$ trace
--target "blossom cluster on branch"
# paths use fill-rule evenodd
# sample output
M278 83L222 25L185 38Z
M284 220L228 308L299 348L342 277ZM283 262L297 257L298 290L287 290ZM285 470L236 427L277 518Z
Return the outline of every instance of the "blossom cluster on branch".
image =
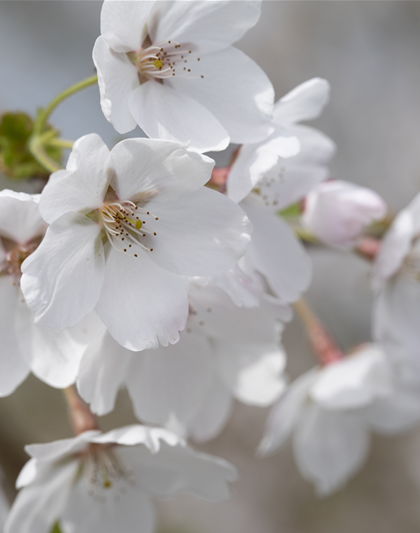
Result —
M33 195L6 190L0 191L0 397L10 395L31 372L48 385L65 390L75 438L25 447L31 458L17 479L19 493L7 517L4 533L117 533L152 533L155 521L151 497L167 497L184 491L213 501L229 497L229 484L237 479L235 467L222 459L195 451L187 441L203 442L217 436L228 422L235 400L247 405L272 407L257 454L274 454L290 436L298 468L321 496L340 488L366 460L371 432L390 434L407 430L420 422L420 365L418 355L420 199L416 198L393 221L381 196L371 190L329 177L328 164L335 152L334 141L305 123L319 117L329 100L330 87L325 79L315 78L301 84L276 102L271 81L255 62L231 45L259 20L261 0L105 0L101 11L101 32L92 51L97 74L61 93L32 120L22 114L4 113L0 127L0 167L15 179L44 176L42 192ZM328 246L346 253L356 253L371 262L372 289L375 294L372 338L345 354L302 297L311 282L312 268L307 246ZM140 126L149 138L126 138L110 149L95 132L73 142L63 140L48 122L50 114L65 97L98 82L102 112L120 134ZM287 357L280 338L294 312L302 319L317 365L290 384L285 372ZM119 389L126 387L139 423L102 434L96 416L112 412ZM239 144L227 168L217 168L205 152L225 149L231 143ZM64 169L61 164L63 148L72 148Z

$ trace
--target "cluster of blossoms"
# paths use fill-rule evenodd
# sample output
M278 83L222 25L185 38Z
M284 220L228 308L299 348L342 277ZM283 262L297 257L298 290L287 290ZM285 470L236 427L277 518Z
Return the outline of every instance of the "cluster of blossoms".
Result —
M234 400L263 408L273 404L258 454L272 454L291 436L298 468L323 496L339 488L366 459L370 432L393 433L405 430L420 422L420 370L416 322L420 312L418 241L420 233L420 201L417 197L395 220L382 242L369 237L368 228L387 219L387 206L375 192L343 181L329 180L328 164L335 151L334 142L317 130L300 123L318 118L329 99L329 82L318 78L304 82L274 104L274 90L267 76L252 60L231 45L258 21L261 1L105 0L101 15L101 32L93 51L103 113L119 133L127 133L139 125L150 138L126 138L110 150L96 133L75 141L65 169L56 169L39 195L0 191L0 335L0 396L10 395L30 372L53 387L66 389L76 435L71 439L26 447L31 458L18 477L19 494L6 521L5 533L48 533L56 526L63 532L152 532L155 520L150 496L165 497L185 491L214 501L228 497L228 483L237 479L235 468L224 460L194 451L186 440L205 441L218 435L229 419ZM376 295L372 341L343 354L301 298L311 281L311 260L301 240L358 253L372 261L372 283ZM282 330L291 319L293 305L304 321L318 365L289 384L285 373L286 355L281 343ZM112 412L119 389L127 388L139 424L102 433L94 416ZM204 152L225 149L230 142L240 144L229 166L218 170ZM34 156L48 165L48 159L34 149Z

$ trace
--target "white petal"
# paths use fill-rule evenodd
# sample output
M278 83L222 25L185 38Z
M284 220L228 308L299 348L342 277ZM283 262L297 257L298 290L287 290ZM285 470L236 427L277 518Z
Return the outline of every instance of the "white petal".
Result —
M127 378L127 388L133 403L135 414L140 420L163 426L173 413L181 424L188 424L202 405L211 383L214 370L213 355L206 337L191 333L183 332L179 342L166 348L161 347L138 354L133 354L131 366Z
M98 76L98 82L100 93L100 101L102 110L106 118L115 128L121 134L133 130L137 125L136 121L133 117L129 109L129 96L134 89L139 86L138 72L125 53L119 53L110 48L104 37L97 37L93 51L93 60L97 70ZM128 1L127 4L140 4L148 2L140 2ZM103 5L114 4L114 1L110 0ZM126 2L119 2L120 5Z
M128 349L136 351L158 346L158 341L164 346L177 342L179 338L179 331L185 327L188 311L186 280L161 268L151 259L148 253L140 251L137 258L110 248L107 258L105 280L96 310L98 314L115 340Z
M229 137L224 127L206 107L181 91L173 89L168 83L159 83L153 79L142 84L131 93L129 99L129 110L136 121L149 137L189 143L189 148L202 152L224 150L229 143Z
M12 285L8 276L0 276L0 340L1 344L0 349L0 397L6 396L12 393L17 387L28 376L30 369L29 365L30 357L28 353L25 358L25 351L22 351L18 341L20 332L17 327L20 312L25 313L26 304L20 302L21 295L18 287Z
M293 441L295 456L299 469L305 479L314 483L318 494L322 496L328 495L342 486L354 472L360 469L367 457L369 441L367 429L362 418L356 414L352 413L326 411L314 405L310 405L305 410L302 415Z
M209 181L214 164L213 160L205 156L186 150L185 147L171 141L138 138L125 140L117 144L112 151L112 157L115 173L111 185L119 199L137 201L142 199L142 195L159 196L159 200L173 201L186 193L200 189Z
M241 205L249 216L254 228L252 240L249 249L249 256L255 268L266 277L268 283L276 295L283 301L292 302L298 299L303 291L309 286L311 275L311 263L305 250L294 234L292 230L284 220L263 207L252 205L250 201L243 201Z
M356 353L323 368L320 372L316 381L311 388L310 395L314 401L325 408L336 410L359 408L369 404L377 398L385 397L391 393L393 378L391 368L380 348L372 344L365 346Z
M246 253L233 268L213 278L214 283L225 291L230 297L235 305L239 307L245 307L250 308L259 306L261 297L264 293L266 288L262 277L252 267L248 268L248 256Z
M96 326L91 323L92 319L89 315L76 326L86 331L84 340L73 333L73 328L60 331L34 325L34 313L23 304L26 309L19 313L18 324L20 332L17 341L23 353L27 353L31 358L30 368L34 375L52 387L63 388L67 387L74 383L78 374L80 361L83 354Z
M51 462L80 451L86 448L86 443L91 442L95 436L102 434L97 430L90 430L82 433L75 437L42 444L33 444L25 446L25 450L28 455L37 459L39 463Z
M319 78L314 78L301 84L291 91L275 104L274 119L277 124L285 125L299 123L297 122L312 120L318 118L329 100L330 92L330 86L327 80Z
M71 486L71 479L75 474L77 467L76 461L72 461L56 467L50 467L44 468L37 474L37 478L28 486L22 489L18 495L10 512L4 529L5 533L30 533L39 532L46 533L50 531L52 526L58 519L66 503Z
M228 483L237 479L236 469L225 460L205 454L196 452L181 442L175 445L171 445L166 442L162 442L158 453L153 454L146 448L141 446L122 449L119 451L137 475L136 480L138 486L160 497L165 497L175 494L187 492L214 501L226 499L229 495Z
M40 201L40 210L43 217L50 224L67 212L76 211L85 214L101 206L109 183L109 175L107 171L110 160L110 152L98 134L90 134L80 138L75 143L66 170L60 170L52 174L42 193Z
M261 68L252 60L241 51L232 47L218 52L204 55L191 73L197 75L193 78L178 76L171 77L167 83L176 90L191 97L211 112L227 131L230 137L230 141L236 143L252 143L261 141L269 136L274 130L271 120L273 110L274 92L271 82Z
M147 227L158 234L154 240L149 242L154 244L151 259L161 266L173 272L189 276L209 276L221 273L234 266L240 257L244 255L250 240L251 225L243 210L232 201L218 192L205 188L185 195L173 202L169 200L162 202L159 196L147 203L147 208L160 219L147 221Z
M372 274L372 281L374 289L378 289L392 276L399 270L405 257L409 252L412 240L415 234L414 220L409 210L406 209L400 212L394 221L391 227L385 235L381 243L381 247L379 252L375 259Z
M256 144L248 144L241 147L229 173L227 184L227 193L230 198L237 202L239 202L245 198L259 182L278 162L280 158L288 158L296 155L300 150L300 143L298 138L283 128L278 126L273 134L266 140Z
M286 362L285 353L275 345L260 345L254 346L244 343L243 345L223 342L218 347L218 356L219 368L222 373L225 383L236 399L248 405L267 406L273 403L281 394L284 390L286 385L283 373Z
M77 379L77 387L80 395L90 406L91 411L96 414L102 416L112 411L114 407L116 398L118 391L123 384L127 375L133 353L125 349L120 345L108 334L104 334L97 342L91 344L82 358Z
M36 312L36 324L61 329L75 324L92 311L98 300L104 277L104 253L100 235L101 227L81 214L67 212L50 226L43 241L36 251L23 262L22 270L21 288L28 306Z
M240 39L248 29L255 25L260 15L261 1L246 0L233 2L217 1L165 2L161 1L155 2L155 7L150 17L149 28L150 36L154 42L159 41L173 40L182 44L187 43L192 43L200 49L207 52L220 49Z
M154 4L154 1L129 1L125 0L121 1L112 0L108 0L103 3L101 14L101 33L108 45L118 52L126 52L139 50L147 34L147 21L150 11Z
M159 452L163 442L171 446L184 445L184 440L172 432L162 428L153 428L136 424L112 430L104 434L96 434L89 441L104 444L114 443L126 446L135 446L142 443L148 449L147 454L151 453L155 454ZM135 448L137 450L143 448Z
M276 452L291 435L298 423L308 398L308 390L317 375L317 369L315 369L303 374L290 385L286 392L280 400L271 410L267 421L263 439L260 444L258 454L264 456Z
M197 442L204 442L214 438L221 432L231 415L233 403L231 394L218 376L214 376L212 385L205 398L203 403L195 418L189 425L189 432L191 437Z
M95 501L88 493L91 487L85 476L81 476L71 492L68 502L62 516L61 525L64 533L90 533L97 531L103 533L115 533L120 530L129 533L150 533L154 532L155 516L153 507L146 493L128 485L124 494L120 494L117 487L112 486L107 490L100 491L99 495L100 501Z
M268 172L264 180L260 181L259 186L261 197L265 198L265 202L276 212L287 207L300 200L313 189L316 184L328 178L329 172L327 165L335 151L335 144L326 136L317 130L307 127L299 126L289 128L290 133L294 134L299 140L301 148L300 152L295 156L286 160L282 160Z
M9 190L2 190L0 193L0 235L16 243L25 244L35 237L42 236L46 229L46 225L39 212L39 196L23 193L19 193Z

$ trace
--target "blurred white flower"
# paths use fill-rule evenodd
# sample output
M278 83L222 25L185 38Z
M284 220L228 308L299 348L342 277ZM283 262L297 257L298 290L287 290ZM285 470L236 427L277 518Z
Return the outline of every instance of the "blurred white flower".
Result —
M29 310L23 298L20 288L22 262L34 252L43 238L47 225L39 213L39 196L5 190L0 192L0 396L10 395L31 371L40 379L54 387L66 387L73 383L76 377L81 357L87 345L99 332L97 321L92 315L69 330L55 331L45 327L39 327L34 324L34 313Z
M73 325L94 309L118 343L133 351L177 342L188 315L187 283L183 276L213 275L231 268L245 252L250 239L251 226L244 212L233 202L221 194L203 186L210 177L214 161L172 142L144 139L130 139L120 142L110 152L98 135L92 134L81 138L75 144L66 169L53 173L41 196L40 209L45 220L51 224L41 245L22 265L22 290L29 307L36 312L36 323L58 329Z
M4 525L6 521L9 511L10 507L8 499L3 489L2 483L3 479L3 472L4 471L0 470L0 532L3 533L4 529Z
M63 533L90 533L97 531L103 533L115 533L120 530L129 533L153 533L155 520L151 496L166 497L185 492L211 500L220 500L229 497L228 483L237 478L235 467L223 460L206 454L194 452L182 439L167 430L134 425L111 431L103 434L99 431L87 431L74 438L43 444L28 445L25 449L32 457L22 470L17 481L17 488L22 488L13 505L5 527L5 533L48 533L58 520Z
M283 373L286 361L285 355L279 344L282 325L278 318L282 318L283 309L266 302L259 308L247 309L236 307L225 293L215 286L202 286L191 284L189 294L189 316L186 328L181 334L180 341L172 346L145 351L139 354L128 351L120 346L107 335L96 346L92 345L83 359L78 380L79 393L90 405L92 411L100 415L110 412L114 406L116 395L120 387L126 386L133 403L135 413L140 420L159 425L171 424L176 420L181 431L199 440L206 440L220 433L230 414L234 398L248 405L267 406L274 402L284 390L285 380Z
M228 196L239 203L252 191L261 197L264 204L275 212L285 208L301 199L318 183L328 178L328 170L326 166L334 154L335 146L333 142L318 130L298 124L302 121L312 120L318 117L329 100L330 86L325 79L315 78L299 85L275 104L273 123L275 130L268 139L259 143L247 144L241 147L230 171L227 186Z
M275 104L274 119L275 132L266 140L260 143L242 146L230 170L227 183L227 194L245 210L254 227L252 242L245 257L235 270L223 275L220 284L238 304L247 306L258 305L258 276L268 291L285 303L296 301L309 285L311 276L311 263L303 247L289 226L278 214L279 210L286 208L301 199L320 181L326 179L328 172L326 165L333 155L335 148L334 143L319 131L297 123L303 120L310 120L319 116L329 97L329 85L326 80L315 78L300 85ZM246 260L246 270L242 268Z
M381 220L386 215L387 206L380 196L372 190L358 186L352 183L338 180L319 183L306 197L304 212L302 218L303 225L320 240L331 246L338 247L349 247L354 246L361 235L365 227L375 221Z
M111 122L119 133L131 132L138 124L148 136L191 143L190 147L199 151L222 150L231 142L240 143L261 141L273 131L270 122L273 108L274 90L265 73L248 56L230 45L241 38L248 29L255 25L260 15L261 1L215 1L197 0L185 2L173 1L125 1L105 0L101 15L101 34L94 46L93 57L98 73L102 109L106 118Z
M301 376L293 382L279 402L271 411L264 436L260 446L260 454L265 455L275 452L292 436L295 459L303 477L314 484L318 495L327 495L341 487L363 464L367 456L369 444L369 434L371 430L386 434L393 434L409 429L420 421L420 390L411 387L403 380L398 371L388 360L378 345L363 345L354 353L341 360L320 368L315 368Z
M407 378L418 384L420 383L420 330L419 326L420 310L420 193L413 200L406 208L399 213L382 241L381 247L374 264L372 273L373 285L376 290L376 298L373 313L373 322L374 336L383 346L387 352L405 371Z

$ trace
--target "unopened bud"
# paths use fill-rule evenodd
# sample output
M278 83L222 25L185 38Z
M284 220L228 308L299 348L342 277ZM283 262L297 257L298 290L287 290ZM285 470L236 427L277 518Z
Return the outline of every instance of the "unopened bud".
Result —
M318 239L331 246L338 247L348 247L356 244L365 227L375 221L381 220L386 214L387 206L380 196L372 190L339 180L320 183L307 197L302 222L305 228L312 232Z

